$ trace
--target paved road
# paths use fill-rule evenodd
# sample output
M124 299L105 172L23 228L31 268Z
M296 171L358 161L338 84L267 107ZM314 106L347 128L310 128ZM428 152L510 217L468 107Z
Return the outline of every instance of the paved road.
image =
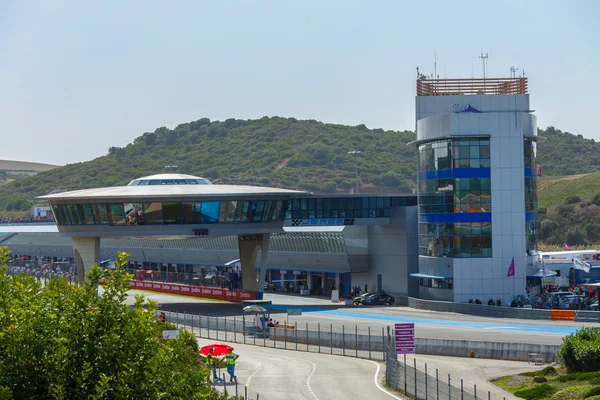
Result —
M302 315L289 317L290 322L298 323L300 329L305 328L307 323L313 331L319 325L324 332L332 329L336 332L342 331L342 325L347 332L354 332L357 326L359 333L366 333L370 327L372 334L381 334L381 330L396 323L414 322L417 337L525 343L544 344L561 344L564 336L574 332L581 326L600 326L600 324L558 321L549 321L487 318L453 313L443 313L412 309L407 307L348 307L322 299L295 297L283 295L266 294L266 299L271 300L274 305L270 308L273 318L282 322L287 318L286 310L290 308L302 308ZM225 302L204 300L195 298L132 290L130 294L141 293L163 305L164 310L224 316L238 316L242 315L240 305Z
M258 392L260 400L307 400L352 399L350 398L380 400L402 399L397 395L390 393L382 388L383 372L380 365L372 361L320 354L261 348L249 345L234 344L236 353L240 355L236 367L236 374L238 378L238 394L244 395L244 386L248 387L249 399L255 399ZM235 394L235 383L226 383L227 392ZM206 339L199 339L199 344L203 346L211 342ZM220 390L224 390L221 383L214 385Z
M384 371L376 371L384 365L361 359L245 345L233 344L241 356L236 367L239 384L239 393L243 395L244 385L248 386L251 400L258 392L261 399L336 399L355 398L384 399L402 398L397 394L387 393L380 389ZM514 341L540 343L560 343L563 336L584 324L552 321L501 320L449 313L439 313L411 309L407 307L344 307L321 299L299 298L277 295L268 295L274 306L283 310L274 310L273 318L285 320L285 309L292 307L303 307L303 316L293 316L300 329L308 322L311 330L318 322L324 330L331 324L335 325L335 331L340 331L343 323L347 332L353 332L354 325L363 333L369 326L374 333L395 322L415 321L418 336L440 338L458 338L481 340ZM430 373L437 367L442 377L450 373L456 379L464 378L466 386L476 384L479 393L486 394L489 389L494 399L514 399L514 397L491 384L489 380L498 377L541 368L526 363L500 360L472 359L422 355L416 355L418 369L424 371L424 363L429 363ZM129 301L133 302L133 295L141 293L162 305L164 310L189 312L240 318L240 305L225 302L141 291L131 291ZM228 393L235 393L235 384L228 385ZM201 345L210 343L209 339L198 339ZM410 356L409 365L413 364Z

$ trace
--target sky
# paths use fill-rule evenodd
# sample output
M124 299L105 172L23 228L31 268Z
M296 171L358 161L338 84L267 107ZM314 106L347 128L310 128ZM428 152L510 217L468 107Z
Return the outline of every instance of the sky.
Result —
M145 132L207 117L213 120L261 118L268 115L397 130L413 130L416 68L429 75L436 70L440 78L482 77L481 53L488 53L486 77L510 77L511 65L529 78L530 100L541 128L551 126L600 141L596 120L600 79L597 73L600 62L600 2L593 0L441 1L366 0L240 1L76 0L1 0L0 13L0 159L63 164L86 161L106 154L109 147L126 145Z

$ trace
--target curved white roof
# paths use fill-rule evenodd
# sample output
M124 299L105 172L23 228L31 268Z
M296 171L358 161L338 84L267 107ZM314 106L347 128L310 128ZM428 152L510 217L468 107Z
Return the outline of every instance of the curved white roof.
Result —
M188 184L213 184L208 179L185 174L158 174L134 179L128 183L128 186L147 185L159 185Z
M208 184L204 185L155 185L121 186L80 190L58 193L37 197L44 200L66 200L107 201L121 199L130 201L136 199L175 200L187 198L224 198L237 197L242 198L266 196L284 196L288 197L292 195L309 195L309 192L266 187L235 185L223 185Z

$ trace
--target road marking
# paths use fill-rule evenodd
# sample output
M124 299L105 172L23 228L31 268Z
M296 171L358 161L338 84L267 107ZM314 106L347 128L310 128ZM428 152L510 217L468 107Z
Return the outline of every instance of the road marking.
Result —
M249 386L254 375L255 376L263 367L263 365L259 363L255 363L258 364L258 368L248 377L246 382L246 386Z
M306 360L289 357L284 357L294 360L304 362L311 364L313 368L311 372L308 376L306 381L306 385L309 391L315 400L319 400L315 393L314 393L310 384L310 380L312 376L316 370L316 364L310 361Z
M377 363L373 361L369 360L364 360L369 362L375 364L377 368L374 377L374 382L377 388L381 391L387 394L393 398L397 400L403 400L405 399L396 396L380 386L378 379L378 375L380 370L380 365Z

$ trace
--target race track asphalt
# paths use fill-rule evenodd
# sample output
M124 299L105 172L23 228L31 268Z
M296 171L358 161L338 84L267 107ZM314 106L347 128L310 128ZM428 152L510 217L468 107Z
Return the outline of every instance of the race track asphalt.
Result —
M399 395L390 393L382 387L383 374L382 365L372 361L336 356L259 347L249 345L235 344L235 352L241 356L237 361L235 373L238 379L238 394L244 395L244 386L248 386L248 399L256 399L258 394L260 400L314 400L347 399L351 398L381 400L403 399ZM236 385L230 382L225 370L220 370L226 377L225 386L229 394L235 394ZM212 342L206 339L199 339L199 344L203 346ZM225 390L222 383L216 383L214 386L221 391Z
M365 333L370 329L372 334L379 335L394 323L414 322L416 337L519 343L548 344L561 344L564 336L574 332L582 326L600 327L600 323L586 323L563 321L508 319L490 318L459 314L434 312L399 306L378 306L374 307L354 306L345 306L339 303L332 303L326 299L301 297L273 294L266 294L264 298L273 302L268 308L272 318L281 322L287 321L303 329L308 324L309 329L314 330L318 327L324 331L342 332L340 331ZM131 290L130 296L140 293L162 305L164 310L216 316L241 316L243 313L239 304L143 291ZM301 309L302 315L287 316L288 309Z

